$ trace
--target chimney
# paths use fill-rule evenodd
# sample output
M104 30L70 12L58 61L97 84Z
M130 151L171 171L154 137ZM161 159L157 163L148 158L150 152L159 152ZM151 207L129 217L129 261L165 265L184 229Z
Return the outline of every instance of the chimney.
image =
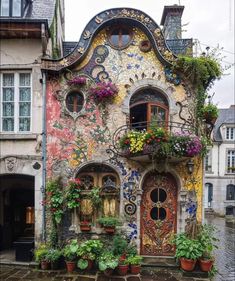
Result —
M163 25L163 33L166 40L179 39L183 38L182 37L181 18L183 13L184 7L185 6L173 5L171 6L164 6L161 22L160 24Z

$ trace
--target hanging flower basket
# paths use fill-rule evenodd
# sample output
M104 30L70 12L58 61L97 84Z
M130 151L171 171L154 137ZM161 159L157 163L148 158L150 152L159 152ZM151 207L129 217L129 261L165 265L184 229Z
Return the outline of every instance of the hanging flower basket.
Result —
M118 94L118 89L116 85L110 82L99 82L101 83L97 83L94 87L91 87L90 92L95 101L99 102L106 101L112 101L114 97Z
M67 84L71 86L76 85L74 86L78 85L82 85L86 84L86 77L85 77L78 76L74 77L66 83L69 83Z

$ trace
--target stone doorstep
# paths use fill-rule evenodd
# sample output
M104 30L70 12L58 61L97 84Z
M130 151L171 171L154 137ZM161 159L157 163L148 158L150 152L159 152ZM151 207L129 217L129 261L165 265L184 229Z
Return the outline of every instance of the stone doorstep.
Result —
M39 264L35 262L24 262L14 261L0 260L0 265L15 266L20 266L32 268L38 268Z

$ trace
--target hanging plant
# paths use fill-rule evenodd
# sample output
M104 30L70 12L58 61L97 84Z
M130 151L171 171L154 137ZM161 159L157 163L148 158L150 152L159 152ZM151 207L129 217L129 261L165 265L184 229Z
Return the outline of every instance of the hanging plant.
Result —
M63 197L63 193L62 193L60 180L59 178L57 179L53 179L48 181L46 187L46 198L45 202L43 202L46 207L50 210L53 220L58 224L60 223L64 212L63 209L63 201L64 201Z
M72 209L76 208L80 206L81 196L81 183L80 179L76 178L77 179L73 179L69 180L68 184L66 188L65 201L68 209Z
M213 85L216 79L220 79L222 74L222 69L220 64L217 59L211 55L207 55L209 56L191 57L183 56L179 56L177 60L173 64L172 70L176 72L182 73L185 77L185 78L189 80L196 89L197 93L196 99L197 101L197 117L202 119L203 115L202 110L207 96L206 93Z
M118 89L116 85L111 82L99 82L94 86L90 88L90 92L95 101L99 102L108 101L112 101L114 97L118 94Z
M73 85L82 85L86 84L86 77L79 76L75 76L77 77L74 77L68 81L67 80L68 85L72 86Z
M89 194L89 196L91 200L94 207L99 208L102 201L100 194L101 188L98 186L94 186L96 187L93 187Z

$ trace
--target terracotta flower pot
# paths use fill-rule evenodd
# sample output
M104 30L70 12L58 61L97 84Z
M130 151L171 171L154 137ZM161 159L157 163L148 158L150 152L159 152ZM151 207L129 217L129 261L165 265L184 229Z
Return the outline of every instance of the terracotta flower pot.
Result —
M181 268L186 271L193 271L196 264L196 260L193 260L184 258L180 258L180 260Z
M91 230L91 226L89 225L80 225L80 230L86 232L90 231Z
M130 266L131 272L131 273L135 275L140 273L141 265L132 265Z
M76 266L76 263L72 261L66 261L66 264L67 272L70 273L74 271Z
M124 276L127 274L129 267L128 265L120 265L122 264L118 265L118 271L119 275Z
M94 262L93 260L87 259L88 263L88 265L86 269L87 270L91 270L93 268Z
M50 266L50 263L47 261L41 261L41 269L44 270L48 270Z
M199 259L199 263L201 271L206 272L207 272L211 271L214 261L215 260L209 260Z
M113 234L115 231L115 226L111 227L112 226L105 226L104 228L106 232L106 233L111 234Z
M113 269L109 268L107 269L103 272L104 274L104 275L108 277L112 275L113 271Z

